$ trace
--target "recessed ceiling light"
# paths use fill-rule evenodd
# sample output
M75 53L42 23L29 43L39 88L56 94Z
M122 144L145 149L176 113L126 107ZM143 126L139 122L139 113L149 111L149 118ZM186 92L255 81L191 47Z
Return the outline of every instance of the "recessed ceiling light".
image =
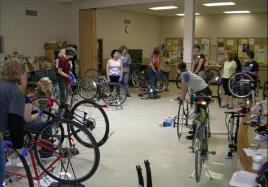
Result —
M225 14L238 14L251 13L250 11L246 10L242 11L224 11Z
M233 2L219 2L217 3L206 3L202 5L212 7L215 6L224 6L237 5Z
M184 16L184 13L178 13L180 14L175 14L178 16ZM196 16L200 15L200 13L195 13Z
M165 6L161 7L152 7L148 9L155 10L165 10L172 9L176 9L179 7L173 6Z

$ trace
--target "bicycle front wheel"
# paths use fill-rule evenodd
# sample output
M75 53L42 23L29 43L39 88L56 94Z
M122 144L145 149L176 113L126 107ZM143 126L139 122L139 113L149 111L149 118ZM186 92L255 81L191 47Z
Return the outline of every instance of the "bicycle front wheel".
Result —
M94 138L90 132L84 127L76 122L64 119L56 119L51 121L37 133L34 139L34 146L33 148L37 162L44 172L54 179L62 183L80 183L90 178L96 171L98 167L100 159L100 154L98 146ZM83 137L83 144L76 140L73 134L70 129L70 126L76 130L74 131L78 131L77 136ZM60 142L59 138L63 138L63 134L56 134L57 131L52 131L53 128L57 130L57 126L61 126L64 130L64 138L63 142Z
M78 83L78 94L84 99L92 99L96 97L98 92L97 82L97 78L93 77L85 77L81 79L80 79Z
M34 187L34 185L32 175L28 164L24 156L20 155L18 152L11 144L4 145L5 154L7 159L6 165L5 168L5 185L8 187ZM22 167L17 167L17 166L20 162L22 165Z
M203 136L204 136L202 131L203 131L201 126L199 125L197 125L195 133L194 143L195 159L195 174L196 182L199 182L201 177L202 170L203 164L203 147L203 139L202 141Z
M188 126L188 118L187 120L188 116L188 112L189 114L188 107L188 103L186 103L186 111L183 104L181 105L180 103L178 111L177 118L176 117L177 121L174 123L177 123L177 134L180 141L180 139L182 134L183 128L184 126Z
M90 100L83 100L73 105L75 106L71 109L71 113L73 117L73 120L81 124L89 130L93 135L97 142L98 146L102 145L107 141L109 133L109 121L107 116L105 112L102 107L95 102ZM83 139L83 137L77 136L75 136L76 139L82 143ZM73 132L76 133L72 127L73 126L70 126Z

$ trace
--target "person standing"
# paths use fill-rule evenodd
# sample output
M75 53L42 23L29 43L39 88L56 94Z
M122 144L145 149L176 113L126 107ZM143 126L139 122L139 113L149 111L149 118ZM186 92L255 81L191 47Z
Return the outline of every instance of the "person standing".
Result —
M164 49L161 61L160 66L161 73L163 73L167 79L167 86L166 91L168 91L169 79L170 65L169 67L170 60L169 51L166 49Z
M111 59L108 60L106 68L106 73L108 82L122 83L123 73L123 67L121 59L119 57L119 50L115 49L113 49L111 53Z
M256 89L258 76L259 67L258 63L254 60L253 60L255 56L255 52L250 50L246 52L246 59L247 61L245 65L245 68L244 68L247 73L252 77L255 82L255 87Z
M194 45L193 50L193 60L191 69L193 73L197 74L199 76L203 79L205 79L205 55L200 52L200 46L198 45Z
M5 173L5 169L6 159L3 146L3 138L5 131L9 130L10 139L14 147L18 149L23 146L23 138L24 120L23 118L24 114L25 98L23 92L21 91L21 87L26 87L27 83L27 75L26 68L24 64L18 61L10 60L5 63L2 68L0 82L0 187L4 186Z
M128 87L129 75L130 67L129 67L132 62L131 58L128 52L128 50L126 46L122 46L120 49L121 59L123 66L123 84L125 88L127 93L127 97L130 97L129 90L128 92Z
M234 53L234 61L235 61L237 66L236 69L236 73L238 73L242 71L241 62L239 58L237 53Z
M228 107L228 109L233 109L233 96L230 91L228 84L230 77L236 72L237 66L236 62L234 60L234 56L233 52L229 51L228 50L225 54L226 61L224 63L222 79L223 83L224 93L225 97L224 98L225 104L220 107L224 108Z
M155 88L155 84L152 80L154 76L154 75L159 76L160 76L160 51L159 47L155 47L157 48L154 48L153 52L150 56L150 59L149 64L147 68L147 80L151 83L150 86L150 91L152 88L152 93L150 93L150 97L154 98L157 97L156 91Z

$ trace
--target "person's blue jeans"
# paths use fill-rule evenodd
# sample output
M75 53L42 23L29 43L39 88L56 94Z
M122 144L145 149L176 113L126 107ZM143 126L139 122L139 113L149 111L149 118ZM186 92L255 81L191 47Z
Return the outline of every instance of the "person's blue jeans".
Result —
M124 72L123 75L123 80L122 81L127 93L128 93L128 86L129 76L129 72Z
M151 88L148 88L154 90L152 91L154 92L149 94L154 95L156 94L154 81L152 81L153 77L154 77L155 73L149 65L147 68L147 80L149 84L149 87Z
M5 176L4 172L5 174L5 166L6 160L4 152L3 139L2 141L0 137L0 187L4 187L3 186Z
M25 124L24 129L32 132L37 132L45 125L46 125L47 122L45 121L38 120L28 123Z

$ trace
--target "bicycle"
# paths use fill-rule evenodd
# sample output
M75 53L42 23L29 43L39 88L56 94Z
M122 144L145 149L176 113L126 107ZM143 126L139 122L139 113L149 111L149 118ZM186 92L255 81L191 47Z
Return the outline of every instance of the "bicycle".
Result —
M6 186L12 186L17 187L15 186L28 187L34 187L34 185L32 175L28 164L25 158L27 154L27 152L23 148L20 152L13 147L12 143L8 140L4 140L3 142L4 152L7 160L5 168L5 180L4 182ZM15 160L22 164L21 168L16 167L16 163L11 160Z
M36 100L31 103L36 108L40 108L45 111L45 115L42 116L43 120L49 121L54 118L64 118L75 121L82 125L88 130L92 133L97 142L98 146L102 146L108 139L109 135L109 120L106 113L100 105L95 102L91 100L82 100L78 102L70 108L67 104L67 106L62 106L55 100L51 98L42 98ZM75 136L78 140L82 142L83 140L77 136ZM74 129L71 127L72 133L76 133Z
M176 83L176 86L179 90L181 87L180 85L182 81L181 78L181 74L182 73L178 72L175 83Z
M209 152L208 146L209 128L209 117L208 106L211 99L211 96L203 96L193 95L193 100L196 104L196 115L194 121L196 128L194 134L193 144L193 148L195 155L195 168L193 173L191 176L192 179L195 174L196 183L200 181L203 165L205 169L206 169L209 176L212 181L212 177L207 169L206 162L208 159L208 154L216 154L216 152L214 151Z
M146 78L146 69L142 69L138 71L136 70L134 70L131 75L131 78L133 86L140 89L143 88L149 88L148 84L150 86L153 81L156 86L156 88L155 88L157 92L162 92L166 90L168 83L167 77L161 72L160 71L159 76L154 76L152 80L148 82L148 80Z
M236 73L231 76L229 80L228 85L229 89L233 96L240 98L246 98L250 96L251 95L253 106L255 105L256 90L256 81L246 72L239 72L241 73Z
M192 124L189 123L189 108L190 103L188 101L184 103L179 103L179 107L177 115L175 118L173 127L175 128L176 127L177 129L177 133L179 141L180 140L182 133L184 127L191 129L192 128Z
M228 158L232 158L233 154L237 149L237 136L240 122L240 118L245 116L239 112L228 111L224 113L226 114L225 118L225 122L228 134L228 143L229 143L228 147L228 151L227 156ZM230 118L229 116L230 114Z
M120 106L125 102L127 95L126 91L123 85L119 83L109 82L107 80L104 76L98 76L97 78L89 77L85 77L81 79L78 83L78 92L80 96L84 99L92 99L96 98L98 100L102 99L107 105L112 106Z
M219 69L214 68L210 68L205 71L205 80L206 82L209 86L211 89L211 86L216 86L216 94L211 96L213 97L211 98L215 98L219 101L218 102L220 108L224 95L224 93L223 86L220 80L221 79L221 75Z
M48 122L45 126L41 128L38 132L30 131L25 131L24 146L30 155L30 159L33 171L32 179L38 182L47 175L61 183L75 184L80 183L90 178L96 171L99 165L100 155L98 146L94 138L86 128L76 122L65 119L58 118ZM80 136L82 133L85 143L76 142L74 136ZM80 135L71 133L70 127L79 130ZM21 173L16 173L16 176L24 177ZM42 170L38 169L38 165Z

